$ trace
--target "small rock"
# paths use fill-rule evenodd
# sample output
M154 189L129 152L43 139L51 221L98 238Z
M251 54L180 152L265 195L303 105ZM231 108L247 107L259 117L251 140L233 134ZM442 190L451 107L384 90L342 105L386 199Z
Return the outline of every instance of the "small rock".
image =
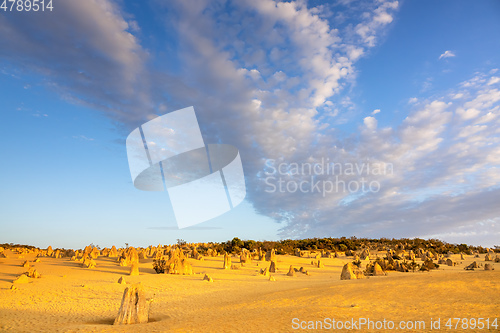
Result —
M224 258L223 269L230 269L231 267L231 257L227 254L229 253L225 253Z
M277 269L276 266L276 262L277 261L273 260L270 265L269 272L274 273L276 273Z
M29 283L30 281L29 277L27 275L23 274L19 276L12 282L15 284Z
M133 262L131 265L130 271L129 275L132 276L138 276L139 274L139 266L137 262Z
M88 268L91 269L95 268L96 266L96 261L95 263L94 259L90 259L88 264Z
M27 272L28 277L33 278L40 278L41 276L36 269L32 268L28 271L28 274Z

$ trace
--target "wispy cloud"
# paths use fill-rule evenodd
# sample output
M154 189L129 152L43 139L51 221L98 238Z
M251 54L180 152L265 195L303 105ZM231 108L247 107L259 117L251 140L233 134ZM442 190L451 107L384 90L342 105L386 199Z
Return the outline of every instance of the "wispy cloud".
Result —
M491 77L488 82L488 85L492 85L496 84L500 82L500 77L493 76L495 77Z
M85 141L94 141L94 138L90 138L83 135L76 135L78 136L73 136L72 138Z
M457 56L452 51L446 50L444 53L439 56L439 60L445 58L453 57Z
M34 117L48 117L48 115L44 113L42 113L38 111L36 113L32 114Z

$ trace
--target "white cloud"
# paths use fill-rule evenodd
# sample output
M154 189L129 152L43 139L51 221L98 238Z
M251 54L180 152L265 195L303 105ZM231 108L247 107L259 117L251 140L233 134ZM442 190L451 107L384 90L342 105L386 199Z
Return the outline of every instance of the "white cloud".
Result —
M451 57L455 57L455 54L451 51L448 50L446 51L442 54L439 57L439 59L447 58Z
M364 12L366 20L356 25L354 29L357 35L361 38L361 42L365 44L366 47L373 47L376 42L376 36L379 29L384 26L387 25L393 21L393 17L389 12L397 9L399 5L398 1L380 1L380 5L371 12Z
M375 130L377 127L377 120L373 117L365 117L364 120L364 125L365 125L367 129L371 130Z
M487 126L485 125L479 126L481 125L470 125L472 126L467 126L461 129L461 130L458 135L459 138L469 137L479 132L487 129Z
M149 104L148 85L144 80L144 64L147 54L141 47L137 38L128 32L129 24L125 21L119 8L115 3L108 0L91 0L87 1L63 1L51 15L21 16L3 16L0 20L0 39L3 46L0 50L0 57L14 63L21 63L23 68L33 70L44 77L43 81L48 87L57 91L67 100L76 103L86 103L92 107L107 111L112 117L125 123L148 112L143 106Z
M300 202L290 203L290 210L297 212L283 231L284 236L316 237L328 229L338 235L352 235L372 237L389 235L399 237L408 235L426 237L437 234L467 243L471 236L464 232L451 237L450 233L468 229L479 222L497 218L498 214L494 197L500 194L497 171L500 166L500 134L498 130L500 122L495 115L500 113L500 103L494 90L488 88L485 79L481 85L477 84L463 92L464 99L453 100L454 94L422 104L396 128L377 128L374 117L366 117L363 121L366 130L361 132L356 145L347 139L349 150L329 149L319 150L318 156L326 156L335 161L376 161L389 162L394 165L394 173L386 176L369 176L368 181L380 181L381 189L378 193L365 195L354 200L344 200L348 194L334 193L324 198L301 195ZM301 210L316 211L315 222L298 217ZM345 147L347 143L339 139L333 147ZM491 230L498 230L498 222L494 222ZM466 112L473 105L476 111ZM349 177L344 176L341 180L348 181ZM474 125L469 122L476 119ZM344 205L335 205L342 201ZM463 111L468 116L462 117Z
M488 82L488 85L492 85L497 83L500 82L500 77L498 77L494 76L493 78L492 76Z
M496 114L492 112L488 112L488 113L478 119L473 123L476 124L480 124L487 123L491 121L497 117L497 114Z
M418 98L414 97L413 97L409 99L408 102L410 104L414 104L418 102Z
M476 118L478 115L479 117L480 111L477 109L473 108L463 109L465 108L460 108L458 109L457 110L457 114L464 120L468 120Z
M380 109L376 109L374 110L373 110L371 114L374 115L379 113L382 111Z

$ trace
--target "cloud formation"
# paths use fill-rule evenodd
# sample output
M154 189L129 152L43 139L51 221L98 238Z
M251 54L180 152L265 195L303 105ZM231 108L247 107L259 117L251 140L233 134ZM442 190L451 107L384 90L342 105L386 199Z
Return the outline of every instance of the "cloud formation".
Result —
M338 195L334 193L326 197L303 197L304 212L315 211L315 224L309 219L294 218L285 231L286 235L301 234L318 237L325 229L343 235L355 234L370 237L380 237L386 235L400 236L451 237L455 240L463 240L470 236L479 241L479 234L483 241L494 242L500 234L496 204L500 194L500 166L499 129L500 99L498 87L489 86L490 76L479 74L472 79L462 83L453 96L459 93L468 97L458 100L447 97L417 103L414 109L399 125L392 128L377 128L375 117L365 118L356 144L348 152L330 148L322 151L333 161L352 161L378 163L392 163L395 172L384 176L366 175L367 181L376 180L381 184L380 191L376 193ZM346 142L338 141L334 147L346 146ZM343 180L347 181L351 178L344 175Z
M340 138L331 124L353 103L345 91L356 78L356 63L374 47L390 26L399 5L397 1L347 2L312 7L301 1L282 2L271 0L221 1L201 0L158 2L156 8L165 25L163 29L176 36L163 42L166 50L175 48L176 52L151 52L142 45L140 38L143 28L130 14L124 13L116 3L108 0L63 1L52 17L33 14L29 22L26 15L0 16L0 57L8 62L20 64L30 63L29 69L41 74L67 100L92 106L127 128L133 128L156 115L194 104L206 143L227 142L239 147L244 165L249 199L258 213L271 217L282 224L282 237L310 237L330 235L386 237L446 235L457 238L478 234L498 238L499 158L499 79L494 73L480 74L461 84L450 94L428 100L413 98L409 100L410 113L402 122L391 127L380 126L376 117L380 110L368 111L356 133ZM338 187L329 192L290 190L269 192L268 174L281 163L285 172L279 175L287 184L305 184L317 181ZM294 173L293 165L339 163L344 172L330 174ZM359 184L361 178L380 187L375 191L366 192L343 190L349 184ZM345 172L349 165L382 167L383 172ZM160 71L152 67L152 62L166 64ZM450 51L445 51L438 59L456 56ZM481 234L474 231L480 224Z
M455 55L452 51L446 50L444 53L439 56L439 60L444 58L455 57Z
M149 108L149 98L143 86L148 82L143 80L147 53L140 45L138 39L127 30L133 30L116 4L110 1L99 1L95 0L81 1L62 1L58 6L57 10L48 15L42 12L33 12L28 15L19 11L0 16L0 58L19 65L18 68L28 70L24 74L34 71L44 77L46 85L57 91L63 98L75 103L82 103L105 111L112 117L120 122L136 116L135 109Z

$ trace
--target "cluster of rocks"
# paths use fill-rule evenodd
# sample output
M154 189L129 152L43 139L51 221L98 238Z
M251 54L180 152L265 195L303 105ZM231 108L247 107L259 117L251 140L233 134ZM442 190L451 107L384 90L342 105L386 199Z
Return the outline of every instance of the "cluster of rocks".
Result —
M479 264L475 261L473 262L464 268L466 270L473 270L478 269L482 267L483 267L483 264L481 263ZM484 270L490 271L495 269L491 263L486 263L484 264Z
M85 267L91 269L95 268L97 265L95 260L91 258L87 257L85 257L82 264L84 268Z
M303 268L305 267L301 267L298 269L294 268L294 270L295 272L304 274L309 276L311 274L306 270Z
M430 270L439 268L439 264L435 264L432 259L428 258L430 259L426 259L422 264L420 270L423 271L430 271Z
M259 247L258 251L255 252L255 257L260 261L264 261L266 256L266 253L261 251L263 250L260 248Z
M174 249L170 249L165 259L166 260L165 273L170 274L190 275L193 274L192 267L187 258L183 252L179 247Z
M298 257L307 258L316 258L314 259L323 258L338 258L342 256L347 255L343 252L333 251L327 251L323 249L318 252L314 251L304 250L298 249L300 248L295 248L294 251L294 255Z
M424 271L436 269L441 265L452 267L460 264L452 260L453 256L458 253L461 261L466 259L466 253L454 251L444 252L442 248L418 248L411 250L401 243L391 249L384 247L385 255L382 259L370 250L379 249L362 243L357 252L348 249L344 252L320 250L306 251L296 248L294 252L295 256L303 258L312 258L311 263L314 267L320 269L325 267L325 258L338 258L351 255L353 261L343 266L341 279L361 279L367 276L386 276L388 271L408 272L417 270ZM27 254L35 253L37 257L36 262L42 257L62 258L71 255L71 260L81 262L82 266L88 268L96 268L96 259L100 256L115 258L120 266L130 267L130 275L139 275L139 260L154 258L155 264L164 267L164 273L171 274L192 274L192 268L187 257L196 260L204 260L204 256L209 257L218 257L221 247L203 243L193 244L183 244L175 246L150 246L146 248L138 248L130 247L118 249L114 246L101 250L97 247L89 245L83 250L69 250L53 249L50 245L46 250L23 248L14 249L13 253L17 253L20 258ZM276 249L264 251L260 248L250 251L244 248L238 248L232 255L239 259L239 264L234 264L230 253L224 252L223 269L238 269L254 261L267 261L271 264L265 268L261 269L259 273L267 277L274 279L270 274L278 272ZM487 249L484 259L484 270L494 270L493 265L488 262L500 262L500 257L492 250ZM29 271L25 273L19 279L24 280L41 276L26 259L21 265ZM298 272L309 275L303 267L297 269L290 266L286 276L295 276ZM483 265L475 262L464 268L467 270L482 269ZM467 251L467 254L479 258L479 252ZM0 258L6 257L5 250L0 247ZM208 281L213 281L210 277L206 276ZM481 254L486 252L481 248Z
M496 254L493 250L489 249L486 255L485 256L485 261L492 261L497 263L500 262L500 256Z
M267 267L260 269L259 274L264 276L267 277L271 277L270 273L277 273L278 269L276 267L276 261L271 261L270 267L269 268ZM296 276L295 273L299 272L308 275L310 275L308 271L307 271L302 267L299 269L292 267L294 266L290 264L288 272L285 274L288 276Z
M300 267L299 269L295 268L291 265L287 274L287 275L291 276L295 276L295 273L301 273L306 275L310 275L310 274L306 269L305 271L304 267ZM292 271L293 269L293 273Z
M252 259L253 256L252 256L251 252L246 249L242 249L241 253L240 254L240 263L242 264L246 264L251 263Z
M274 249L273 249L270 251L266 252L265 256L265 260L268 261L276 261L276 254Z
M441 265L454 266L458 265L456 264L458 263L454 262L449 258L445 259L446 258L441 258L438 260L438 264Z
M359 258L361 260L369 260L370 254L369 250L368 249L364 249L360 255Z
M384 276L388 274L382 269L382 268L378 262L372 262L374 263L369 263L366 267L364 274L367 276Z
M139 252L138 252L136 248L132 247L128 247L125 251L122 251L120 256L118 257L118 261L120 266L130 267L129 275L134 276L139 275L139 264L140 254L143 251ZM142 257L144 258L145 254L143 253Z
M203 261L204 259L202 255L198 252L196 248L194 248L191 254L191 258L195 259L196 260Z
M0 258L8 258L7 254L5 253L5 249L2 247L0 247Z
M416 253L413 250L405 251L403 244L395 249L386 249L386 256L382 258L377 257L375 261L370 261L371 254L368 248L363 249L359 254L350 250L346 251L346 256L353 256L353 261L344 265L341 275L341 279L359 279L368 276L383 276L387 275L387 271L391 271L406 272L418 270L423 271L427 271L438 268L440 263L450 266L458 265L449 258L445 259L443 255L418 249ZM433 260L438 260L439 264L435 264ZM416 263L417 260L423 261L420 264ZM311 262L316 265L318 262ZM451 256L450 253L445 256Z
M13 284L17 284L28 283L32 280L30 279L36 279L41 278L41 275L36 269L32 267L26 272L20 275L13 280Z
M265 276L265 277L269 277L270 273L268 268L266 267L261 269L260 268L259 274Z
M322 260L320 259L316 260L312 260L311 262L311 266L312 265L318 268L323 268L325 267Z
M212 257L217 257L218 255L217 250L209 248L207 251L207 256Z

